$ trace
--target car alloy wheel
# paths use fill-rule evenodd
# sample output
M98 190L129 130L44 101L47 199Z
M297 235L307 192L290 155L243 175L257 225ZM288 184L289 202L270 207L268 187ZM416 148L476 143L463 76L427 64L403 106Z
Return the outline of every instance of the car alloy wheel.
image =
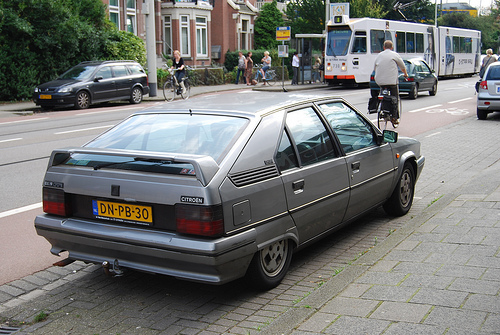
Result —
M138 87L134 87L136 88L133 88L131 96L130 103L134 104L138 104L142 102L143 97L142 90Z
M253 285L260 289L270 289L277 286L285 276L290 264L292 256L292 246L290 240L281 240L271 244L260 250L255 254L249 268L249 279Z
M90 104L90 95L86 91L82 91L78 93L76 97L76 103L75 107L78 109L85 109L89 108Z

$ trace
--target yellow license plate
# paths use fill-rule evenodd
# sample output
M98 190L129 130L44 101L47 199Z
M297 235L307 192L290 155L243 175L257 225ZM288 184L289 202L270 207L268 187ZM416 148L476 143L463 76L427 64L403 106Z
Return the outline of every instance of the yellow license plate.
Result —
M52 99L52 96L50 95L40 95L40 99Z
M116 221L137 223L146 224L152 224L153 220L152 207L148 206L143 206L132 204L128 204L104 201L96 200L92 200L92 206L93 214L97 217L105 218L110 219Z

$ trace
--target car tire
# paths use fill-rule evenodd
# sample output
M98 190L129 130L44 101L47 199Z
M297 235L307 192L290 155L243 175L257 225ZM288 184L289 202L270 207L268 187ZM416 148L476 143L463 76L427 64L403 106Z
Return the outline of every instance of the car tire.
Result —
M134 87L132 90L130 101L131 104L139 104L142 102L143 98L143 93L141 88L139 87Z
M437 93L437 82L435 82L432 87L433 88L429 91L429 95L431 96L435 96Z
M482 120L486 120L487 118L487 116L488 112L484 110L477 109L477 119Z
M249 280L251 285L262 290L267 290L276 287L282 280L285 276L288 270L291 261L293 248L292 244L289 240L285 239L273 243L258 251L254 256L250 264L247 277Z
M89 108L90 104L90 96L88 92L84 91L81 91L77 93L76 98L75 108L78 109L85 109Z
M383 207L387 214L395 216L402 216L406 214L411 208L414 196L415 180L415 173L413 168L411 164L407 162L404 165L403 169L396 186L394 189L392 194Z
M412 99L417 99L418 95L418 89L417 84L413 85L412 86L409 93L409 98Z

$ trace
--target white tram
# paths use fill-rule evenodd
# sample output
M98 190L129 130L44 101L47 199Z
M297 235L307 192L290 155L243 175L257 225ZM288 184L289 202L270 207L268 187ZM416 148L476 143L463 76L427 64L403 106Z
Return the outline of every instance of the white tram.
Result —
M436 27L431 25L369 18L355 18L351 19L346 15L341 16L334 16L327 26L327 32L325 44L325 79L332 84L347 84L368 83L374 67L375 58L383 49L384 40L392 40L394 44L394 51L400 53L403 59L418 57L424 58L439 77L469 75L479 72L480 60L481 31L449 27Z

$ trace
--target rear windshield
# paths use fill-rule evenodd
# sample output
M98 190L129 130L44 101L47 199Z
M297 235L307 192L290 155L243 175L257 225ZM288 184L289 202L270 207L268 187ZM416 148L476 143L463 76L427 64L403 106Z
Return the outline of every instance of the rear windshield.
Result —
M134 115L85 145L89 148L102 148L164 153L166 158L178 154L187 154L209 156L219 163L231 148L248 123L248 119L228 116L199 114L163 114L144 114ZM141 170L155 172L192 175L196 174L191 164L174 162L160 159L150 160L130 157L90 154L73 154L63 164L67 165L88 166L96 169L107 168Z
M83 80L89 78L95 70L97 66L92 66L88 65L90 66L76 66L67 71L58 78L60 79L64 79Z
M488 70L488 74L487 75L486 80L500 80L500 66L490 66Z

